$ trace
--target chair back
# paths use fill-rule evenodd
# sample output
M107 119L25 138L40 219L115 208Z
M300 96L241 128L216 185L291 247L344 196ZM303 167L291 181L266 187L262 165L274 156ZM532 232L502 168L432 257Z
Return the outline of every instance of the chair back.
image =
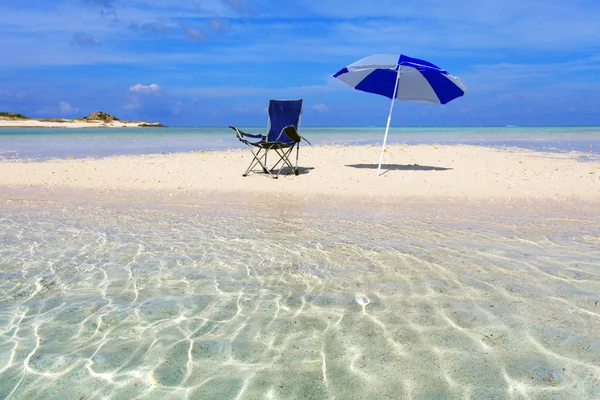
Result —
M298 131L300 123L300 120L302 112L303 100L299 100L270 100L268 111L269 122L267 138L267 142L278 142L290 144L297 143L300 139L299 137L290 138L283 129L289 126L294 126Z

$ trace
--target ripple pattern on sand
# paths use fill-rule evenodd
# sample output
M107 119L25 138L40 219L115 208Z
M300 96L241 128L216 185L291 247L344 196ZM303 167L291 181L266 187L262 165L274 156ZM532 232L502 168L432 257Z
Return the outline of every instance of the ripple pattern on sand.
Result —
M70 398L253 398L599 398L600 390L600 251L595 240L600 234L593 221L504 217L474 218L378 210L372 213L287 209L275 216L267 212L205 207L161 210L1 203L0 214L0 398L23 399Z

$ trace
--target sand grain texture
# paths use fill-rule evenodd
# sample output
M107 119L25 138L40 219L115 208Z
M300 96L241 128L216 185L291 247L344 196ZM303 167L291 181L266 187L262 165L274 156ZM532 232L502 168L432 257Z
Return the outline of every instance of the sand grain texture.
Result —
M200 192L218 194L281 194L306 197L327 196L389 202L411 198L435 200L458 199L496 200L503 199L556 200L579 200L595 202L600 200L600 161L579 161L585 155L578 153L544 153L513 149L499 149L476 146L392 145L386 152L381 177L376 176L379 146L305 146L300 149L300 176L283 175L276 181L263 174L251 174L247 177L242 176L251 158L249 151L239 150L132 156L119 156L97 159L58 159L40 162L0 161L0 184L9 188L30 187L41 189L83 189L101 191L157 191L169 194Z

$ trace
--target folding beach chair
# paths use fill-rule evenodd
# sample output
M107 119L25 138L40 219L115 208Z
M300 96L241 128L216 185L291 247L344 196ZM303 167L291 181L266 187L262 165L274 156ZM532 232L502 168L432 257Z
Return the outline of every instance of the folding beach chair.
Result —
M252 161L243 176L247 176L251 172L257 172L253 170L258 164L262 168L262 172L267 173L273 178L278 178L283 169L287 166L293 171L295 175L299 174L298 166L299 148L301 140L305 140L310 146L310 143L298 133L302 111L303 99L298 100L270 100L268 111L268 131L267 135L260 135L248 134L233 126L228 126L236 131L237 138L248 146L253 155ZM276 161L271 168L268 167L267 156L271 149L275 153ZM292 163L289 158L292 153L296 147L296 162L295 167ZM260 140L252 141L245 139L246 137ZM279 169L275 172L277 166Z

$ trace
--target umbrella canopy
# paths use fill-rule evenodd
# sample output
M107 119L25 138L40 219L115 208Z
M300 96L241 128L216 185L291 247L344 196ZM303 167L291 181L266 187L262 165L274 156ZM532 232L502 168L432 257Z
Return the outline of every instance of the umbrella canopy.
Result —
M445 104L467 93L459 78L452 76L445 70L429 62L403 55L391 55L377 54L362 59L342 69L332 76L358 90L384 96L392 100L386 128L378 170L379 176L394 103L394 99L406 101L419 101L436 104Z

